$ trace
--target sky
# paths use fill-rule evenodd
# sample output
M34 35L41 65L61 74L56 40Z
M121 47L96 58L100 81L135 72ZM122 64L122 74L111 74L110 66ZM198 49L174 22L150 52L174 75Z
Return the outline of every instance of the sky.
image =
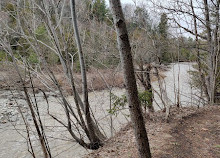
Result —
M147 0L121 0L122 5L129 4L134 4L134 1L138 4L143 4L141 3L147 2ZM161 17L157 14L160 13L156 11L154 14L154 11L151 10L151 16L155 18L152 18L156 21L160 19L157 18ZM192 37L189 33L185 33L185 31L181 30L184 35L187 36ZM185 22L181 21L179 21L184 27L188 27L188 25L186 26ZM109 0L105 0L107 5L109 6ZM174 30L175 34L177 30L178 30L180 29L172 29L173 32ZM147 9L150 10L150 8ZM189 18L188 20L190 20ZM163 3L163 0L162 1ZM148 6L149 8L149 5Z

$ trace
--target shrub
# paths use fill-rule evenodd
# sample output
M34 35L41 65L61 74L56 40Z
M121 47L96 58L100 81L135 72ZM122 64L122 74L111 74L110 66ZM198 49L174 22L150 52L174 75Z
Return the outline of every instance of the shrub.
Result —
M31 64L35 64L39 63L38 57L36 53L31 52L28 58L29 63Z
M113 105L111 109L108 109L108 112L113 115L117 115L119 111L123 109L125 106L127 102L127 98L126 95L121 95L123 96L119 97L116 95L112 93L111 92L110 98L111 96L112 105ZM152 93L151 91L145 91L141 92L138 92L139 102L140 100L141 105L145 108L149 106L152 106L151 98L153 94Z
M7 56L6 57L6 53L4 51L0 51L0 61L5 61Z

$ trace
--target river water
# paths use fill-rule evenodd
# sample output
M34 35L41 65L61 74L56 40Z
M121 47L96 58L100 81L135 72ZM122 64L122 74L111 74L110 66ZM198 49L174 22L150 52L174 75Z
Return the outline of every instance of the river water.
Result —
M183 62L181 63L174 63L169 66L170 68L168 71L164 72L165 78L164 78L162 87L165 89L169 100L170 105L176 105L179 97L179 100L180 106L201 106L204 104L204 100L202 101L200 97L201 93L199 89L193 86L192 81L192 76L188 73L191 71L196 71L193 66L197 63ZM160 107L164 107L160 98L160 94L159 85L157 81L153 83L153 87L159 94L159 96L156 92L154 95L155 97L154 106L157 111L159 109L157 103L156 105L156 101L158 103Z
M25 101L22 94L15 92L13 96L10 91L0 91L0 141L0 158L27 158L31 157L27 150L26 136L25 127L18 113L17 108L19 106L33 129L32 121ZM42 94L37 94L38 104L42 118L43 123L46 128L46 132L53 157L62 158L79 158L91 151L89 151L84 149L77 144L73 142L67 131L58 123L49 117L47 113L47 106ZM178 63L176 64L171 64L168 71L164 72L165 78L163 82L171 105L175 105L177 102L177 92L179 92L179 99L182 106L187 106L198 105L199 101L197 96L201 93L197 89L192 87L190 83L190 76L187 72L193 70L193 63ZM105 133L108 137L112 135L110 128L110 115L107 111L110 107L109 90L104 90L102 91L97 91L89 93L89 98L92 110L96 118L99 122ZM113 134L118 131L129 121L128 113L128 109L124 109L116 116L112 116L113 124L114 127ZM59 103L59 99L51 96L48 92L49 108L51 113L59 117L60 119L65 120L64 112L62 107ZM156 80L153 84L154 90L158 91L159 95L155 94L154 97L155 100L153 104L156 110L159 110L163 105L159 96L160 94L159 86ZM31 138L37 157L42 157L37 139L35 136L31 136ZM113 88L113 93L119 96L125 93L124 89ZM68 102L73 103L74 102L72 97L68 97ZM14 100L16 97L16 103Z

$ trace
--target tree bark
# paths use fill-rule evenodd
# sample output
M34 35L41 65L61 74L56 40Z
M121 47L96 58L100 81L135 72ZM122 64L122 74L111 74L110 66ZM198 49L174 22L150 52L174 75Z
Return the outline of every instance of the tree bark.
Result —
M126 88L129 107L130 112L131 116L131 120L133 124L134 131L139 154L139 158L151 158L151 156L149 144L147 134L143 117L139 99L138 98L138 94L133 64L131 50L130 44L129 40L126 26L124 16L123 14L120 0L109 0L113 16L115 28L116 28L118 45L120 54L121 61L123 69L125 84Z
M146 86L145 91L148 91L149 92L151 96L148 102L148 108L150 112L154 112L153 101L153 94L151 82L150 73L151 69L151 65L149 64L146 69L146 78L147 88Z
M207 39L209 50L208 49L209 54L207 59L208 69L208 85L207 85L208 87L210 102L209 102L212 106L214 102L214 89L215 85L214 80L214 67L213 62L214 64L213 59L214 53L212 37L212 31L210 21L210 13L209 9L208 2L207 0L203 0L204 4L205 12L205 22L207 33Z
M86 68L83 53L80 38L77 23L76 17L75 4L75 0L70 0L71 8L72 23L73 23L74 32L76 43L77 45L79 58L81 71L83 88L82 87L83 92L83 96L85 108L85 116L87 123L87 124L89 131L89 137L91 140L91 149L98 149L101 145L102 147L102 142L97 135L96 135L92 118L90 112L90 107L88 99L88 90L87 85Z
M208 91L207 84L206 86L205 76L203 72L202 71L200 56L199 44L197 24L196 15L194 10L193 1L191 0L190 3L192 11L194 24L195 37L196 43L197 59L198 68L200 76L200 81L201 79L202 86L205 92L206 97L208 102L210 102L210 97Z

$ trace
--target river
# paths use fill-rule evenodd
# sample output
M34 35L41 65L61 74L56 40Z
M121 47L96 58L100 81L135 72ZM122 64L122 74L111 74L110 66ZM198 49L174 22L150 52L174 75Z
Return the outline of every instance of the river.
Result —
M17 110L17 106L23 107L21 108L27 118L28 122L32 125L32 120L28 111L28 109L22 94L14 92L14 97L10 91L1 90L0 93L0 141L0 158L26 158L31 157L27 150L26 136L25 127L21 119ZM38 103L43 123L46 128L46 132L53 157L62 158L64 157L69 158L79 158L91 151L86 150L77 144L73 142L67 131L58 123L49 117L47 113L47 107L43 96L40 92L37 96L38 100ZM191 106L198 105L199 101L197 97L200 93L197 89L192 87L190 83L190 74L187 72L193 70L193 63L175 63L170 65L169 71L164 72L165 77L164 80L166 91L171 105L175 105L177 102L177 93L179 90L179 101L182 106ZM109 92L108 90L90 92L89 97L90 103L94 114L107 136L111 136L110 123L110 115L107 111L110 105ZM114 128L113 133L119 131L121 127L125 126L129 120L128 114L128 109L124 109L116 116L112 116L113 124ZM59 99L54 97L48 93L49 98L50 112L60 117L60 119L66 119L62 107L59 103ZM31 136L37 157L42 157L37 139L35 136ZM163 105L159 96L160 95L154 94L154 98L155 100L153 104L155 109L159 110ZM125 93L124 89L113 88L113 93L119 96ZM156 80L153 84L153 88L160 94L159 86ZM68 97L68 102L73 103L74 102L72 97ZM16 97L16 103L14 100Z

